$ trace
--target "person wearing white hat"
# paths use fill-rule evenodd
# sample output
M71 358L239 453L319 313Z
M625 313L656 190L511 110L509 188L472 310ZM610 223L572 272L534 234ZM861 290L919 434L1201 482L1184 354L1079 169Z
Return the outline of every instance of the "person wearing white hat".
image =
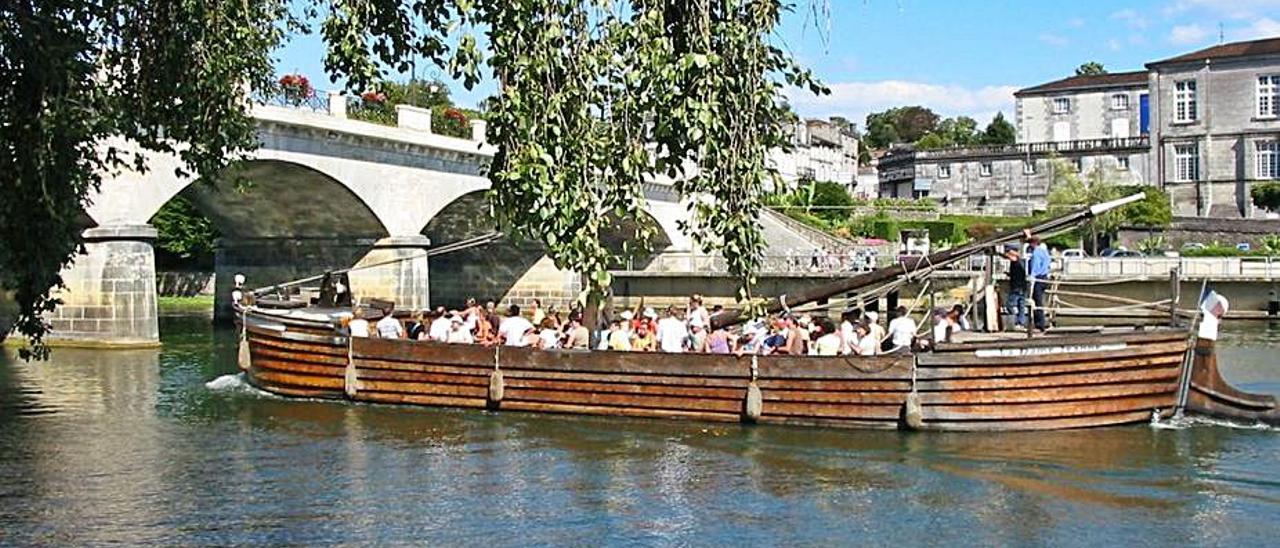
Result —
M467 344L474 344L474 338L469 328L467 328L466 322L460 315L454 314L450 319L450 329L447 335L446 342L450 343Z

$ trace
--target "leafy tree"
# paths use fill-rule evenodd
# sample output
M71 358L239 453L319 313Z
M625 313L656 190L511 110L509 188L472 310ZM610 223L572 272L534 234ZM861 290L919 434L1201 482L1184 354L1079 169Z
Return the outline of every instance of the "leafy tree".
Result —
M1267 182L1263 183L1255 183L1250 192L1252 200L1255 206L1272 212L1276 212L1280 211L1280 183L1274 182Z
M1094 61L1090 61L1082 64L1075 69L1075 76L1102 75L1108 72L1102 64Z
M1016 128L1004 118L1002 112L997 112L984 131L982 137L982 142L985 144L995 145L1014 144L1016 141Z
M186 198L179 196L166 203L149 221L157 230L156 247L185 262L203 266L212 267L215 248L215 241L220 235L213 223L205 216Z
M954 146L967 146L981 143L981 135L977 130L977 122L972 118L965 116L960 116L955 118L946 118L940 122L935 130L927 134L915 143L917 149L933 149Z
M1145 192L1145 199L1124 207L1121 211L1123 225L1152 228L1166 228L1171 224L1173 215L1170 197L1166 190L1153 186L1125 186L1120 188L1118 195L1125 196L1140 192Z
M854 201L844 186L838 183L825 181L817 181L809 183L796 190L796 195L804 200L806 210L827 221L839 221L848 217L849 212L846 208L853 205Z
M1153 227L1165 227L1172 221L1172 214L1168 194L1159 189L1145 186L1119 186L1114 183L1111 172L1099 166L1086 174L1080 174L1073 164L1061 158L1056 157L1051 159L1054 177L1048 199L1050 210L1063 211L1117 199L1140 191L1148 193L1143 200L1106 213L1089 221L1083 228L1087 230L1095 255L1100 235L1112 235L1124 224Z
M671 176L677 193L689 201L695 223L684 227L708 251L720 251L748 299L764 244L757 221L764 189L778 180L764 158L771 149L790 147L784 125L789 113L779 99L786 84L821 93L827 90L771 40L784 7L774 0L698 3L681 0L635 0L606 3L584 0L387 0L180 2L157 0L11 0L0 4L0 169L6 199L0 202L0 288L14 291L20 310L16 327L38 345L47 328L40 316L58 304L48 296L81 243L79 219L103 174L129 161L144 167L146 151L177 152L194 175L212 180L257 143L256 124L248 115L247 92L276 91L271 54L289 32L309 30L314 19L327 46L324 61L329 77L358 93L374 89L392 73L408 73L416 58L428 61L471 87L488 77L501 84L487 104L488 141L498 149L488 170L491 205L504 231L541 242L557 266L583 273L595 295L608 286L612 254L598 236L613 220L643 207L643 183L661 174ZM916 112L903 127L918 129L929 117ZM645 242L647 233L640 228L633 241ZM127 151L109 144L131 142Z
M895 143L914 143L937 128L940 119L938 115L927 108L919 106L894 107L882 112L869 114L866 120L868 142L875 148L884 148Z

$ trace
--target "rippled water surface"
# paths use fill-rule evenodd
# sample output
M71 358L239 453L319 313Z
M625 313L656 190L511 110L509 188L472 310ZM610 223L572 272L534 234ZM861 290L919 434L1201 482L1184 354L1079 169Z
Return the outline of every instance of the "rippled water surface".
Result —
M402 544L487 545L678 544L886 544L1271 545L1280 529L1280 431L1200 424L1131 427L1030 434L912 434L487 413L286 400L257 393L235 376L235 341L199 319L169 318L161 325L166 341L162 350L105 352L58 349L51 363L24 364L9 353L0 360L0 544ZM1221 362L1230 381L1255 392L1280 393L1280 326L1238 327L1224 339Z

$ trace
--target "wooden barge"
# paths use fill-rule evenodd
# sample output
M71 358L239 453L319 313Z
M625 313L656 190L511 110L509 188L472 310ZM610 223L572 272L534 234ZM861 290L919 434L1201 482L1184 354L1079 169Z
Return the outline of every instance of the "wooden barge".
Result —
M501 410L865 428L970 431L1048 430L1139 423L1185 411L1242 421L1280 424L1280 411L1273 397L1243 393L1229 386L1219 374L1211 340L1193 341L1186 328L1123 328L1034 336L1005 333L971 333L962 341L936 344L931 351L870 356L818 356L683 354L538 349L351 337L340 327L340 310L316 308L275 309L253 304L237 304L242 335L239 364L252 384L277 395L384 403ZM1005 235L927 257L928 267L910 271L895 267L860 275L794 297L791 306L887 281L917 279L931 270L1018 237ZM1121 203L1117 201L1039 224L1038 233L1060 229ZM733 312L712 318L715 325L731 323L739 317ZM769 304L771 312L789 308L785 295Z

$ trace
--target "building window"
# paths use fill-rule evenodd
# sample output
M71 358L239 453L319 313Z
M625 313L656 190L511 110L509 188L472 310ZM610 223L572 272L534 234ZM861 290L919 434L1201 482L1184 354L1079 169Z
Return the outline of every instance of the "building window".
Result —
M1070 98L1065 97L1053 98L1053 112L1056 114L1062 114L1069 113L1071 104Z
M1114 110L1125 110L1129 109L1129 96L1126 94L1113 94L1111 97L1111 108Z
M1175 181L1186 182L1197 180L1199 172L1198 147L1196 144L1183 144L1174 146L1174 163L1175 161L1174 178Z
M1126 171L1130 169L1130 161L1129 157L1125 156L1116 156L1117 169L1119 170Z
M938 169L938 178L951 178L951 168L950 164L939 164Z
M1257 179L1280 179L1280 141L1274 140L1260 141L1255 143L1255 171Z
M992 175L992 166L991 162L980 162L979 167L979 175L985 177Z
M1197 119L1196 90L1196 83L1193 79L1175 82L1175 122L1192 122Z
M1280 75L1259 76L1257 88L1257 116L1264 118L1273 118L1280 117Z
M1023 161L1023 173L1028 175L1036 173L1036 165L1034 160L1027 159Z

